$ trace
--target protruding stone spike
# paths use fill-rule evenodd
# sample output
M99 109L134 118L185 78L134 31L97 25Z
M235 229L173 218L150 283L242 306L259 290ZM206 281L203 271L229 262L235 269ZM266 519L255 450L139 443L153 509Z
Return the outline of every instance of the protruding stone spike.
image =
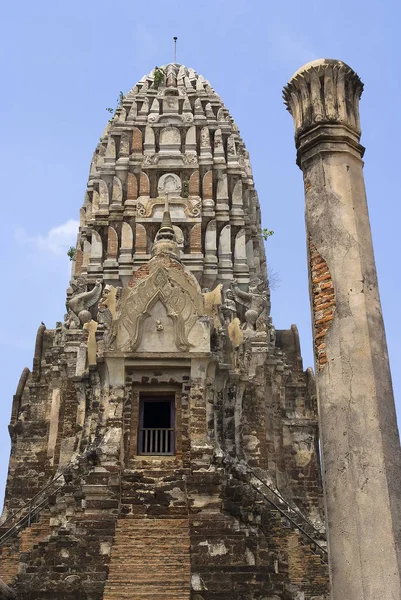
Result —
M217 129L214 134L214 164L225 164L226 162L225 158L225 154L221 129Z
M156 98L155 97L150 108L150 114L159 114L160 110L159 100Z
M127 117L127 121L134 121L137 115L137 104L135 100L134 100L132 104Z
M211 102L208 102L205 107L205 111L206 117L208 120L216 120L216 117L213 111L213 109L210 103Z

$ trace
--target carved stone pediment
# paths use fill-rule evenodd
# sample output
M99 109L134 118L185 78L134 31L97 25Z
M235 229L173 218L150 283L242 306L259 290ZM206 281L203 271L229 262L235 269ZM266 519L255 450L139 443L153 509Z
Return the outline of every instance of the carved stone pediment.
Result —
M128 352L184 352L193 350L208 351L210 338L207 323L200 318L204 312L202 296L196 284L184 270L181 264L167 257L159 255L149 262L143 272L137 273L134 287L122 289L116 326L116 350Z

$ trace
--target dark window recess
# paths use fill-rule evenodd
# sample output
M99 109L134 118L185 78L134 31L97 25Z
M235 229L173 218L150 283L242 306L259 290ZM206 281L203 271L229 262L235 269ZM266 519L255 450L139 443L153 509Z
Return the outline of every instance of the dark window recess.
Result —
M138 448L138 454L143 455L173 455L175 451L175 432L174 423L175 419L174 410L174 395L158 395L153 396L141 395L140 400L140 414L139 425Z

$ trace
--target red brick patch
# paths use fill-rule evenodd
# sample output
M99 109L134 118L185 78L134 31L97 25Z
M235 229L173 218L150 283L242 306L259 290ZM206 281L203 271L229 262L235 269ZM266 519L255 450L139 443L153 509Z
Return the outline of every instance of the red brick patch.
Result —
M128 172L127 189L127 200L136 200L138 196L138 189L137 180L135 174L130 172L129 174Z
M325 336L333 319L336 305L334 288L331 276L327 264L318 252L312 241L309 244L310 258L311 280L313 298L312 300L313 312L314 342L315 354L318 368L320 371L328 361L326 351Z
M142 135L141 130L135 127L133 130L131 144L131 152L134 153L142 153Z

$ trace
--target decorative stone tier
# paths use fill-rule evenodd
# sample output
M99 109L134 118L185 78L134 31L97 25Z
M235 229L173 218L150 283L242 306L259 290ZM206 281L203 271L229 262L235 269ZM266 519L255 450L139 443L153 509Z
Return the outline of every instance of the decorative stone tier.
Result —
M126 285L131 274L138 269L149 254L162 219L164 200L168 197L172 219L180 245L181 258L203 286L209 287L236 276L241 287L245 287L253 273L266 279L264 248L260 233L260 210L248 154L237 127L221 99L203 77L181 65L170 64L163 68L164 78L155 78L154 71L143 77L123 99L108 124L94 153L80 221L80 226L72 279L86 274L93 283L99 278L110 284Z

